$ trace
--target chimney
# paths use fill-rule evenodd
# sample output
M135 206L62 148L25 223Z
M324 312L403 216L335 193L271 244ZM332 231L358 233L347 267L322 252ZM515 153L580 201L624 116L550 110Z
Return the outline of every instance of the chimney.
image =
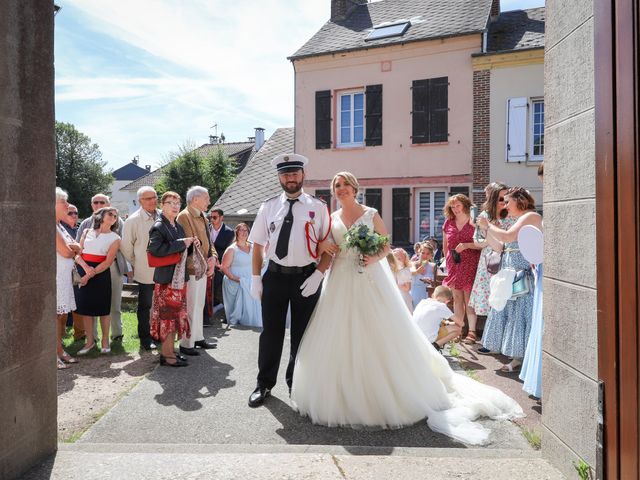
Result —
M135 155L137 156L134 156L131 162L135 165L138 165L139 161L139 155Z
M145 169L149 172L151 171L151 165L145 165Z
M255 127L255 148L257 152L260 148L261 148L265 141L264 136L264 128L259 127Z
M366 5L368 2L368 0L331 0L331 13L330 20L335 22L343 20L347 18L353 9L359 5Z
M214 144L218 143L218 136L212 135L210 135L209 138L209 142L210 144Z
M500 14L500 0L493 0L491 7L490 17L491 21L495 21L498 17Z

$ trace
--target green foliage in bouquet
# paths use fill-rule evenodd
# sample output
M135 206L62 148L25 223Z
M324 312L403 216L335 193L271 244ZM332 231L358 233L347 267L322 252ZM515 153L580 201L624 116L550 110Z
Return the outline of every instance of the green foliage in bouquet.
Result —
M349 248L355 248L360 254L370 256L375 255L381 252L389 242L389 238L388 235L381 235L377 233L364 224L360 224L351 226L345 235L346 246Z

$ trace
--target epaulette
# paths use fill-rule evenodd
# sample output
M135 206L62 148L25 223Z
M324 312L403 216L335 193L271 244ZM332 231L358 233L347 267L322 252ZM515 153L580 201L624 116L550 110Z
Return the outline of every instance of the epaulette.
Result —
M266 203L272 200L279 198L281 194L278 194L274 196L267 199L262 202L265 203Z
M327 202L322 198L318 197L314 195L309 195L311 196L315 199L319 200L320 201L325 204L327 204Z

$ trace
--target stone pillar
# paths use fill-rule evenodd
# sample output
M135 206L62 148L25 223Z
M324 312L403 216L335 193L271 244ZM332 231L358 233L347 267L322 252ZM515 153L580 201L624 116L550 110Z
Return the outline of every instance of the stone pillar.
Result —
M4 252L0 272L0 425L0 479L18 478L29 468L57 449L57 388L55 354L55 315L56 303L55 280L54 194L55 180L53 42L54 20L54 5L52 0L4 0L0 5L0 173L0 228Z
M490 79L491 71L487 69L485 70L478 70L473 72L473 129L472 152L472 180L473 184L472 201L480 207L485 200L484 188L490 181Z
M572 463L582 459L592 466L596 465L597 404L598 400L596 254L595 181L595 129L593 0L570 2L563 0L546 0L545 61L545 134L544 225L545 229L543 379L543 429L542 450L545 457L569 478L576 478L576 473Z

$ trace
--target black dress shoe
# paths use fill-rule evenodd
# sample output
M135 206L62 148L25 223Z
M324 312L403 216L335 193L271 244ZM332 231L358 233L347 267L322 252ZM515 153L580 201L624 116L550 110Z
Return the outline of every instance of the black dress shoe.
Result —
M266 398L270 396L270 389L265 387L257 387L250 396L248 403L249 407L255 408L262 405Z
M161 355L160 356L160 365L162 366L177 367L182 367L189 366L187 362L177 357L173 359L168 358Z
M177 352L174 352L175 356L181 360L186 361L187 361L187 357Z
M183 354L191 356L197 356L201 354L195 349L197 348L192 348L184 347L180 346L179 350L181 354Z
M196 341L194 345L197 347L204 349L213 349L217 348L217 344L210 342L205 341L207 340L199 340L201 341Z

